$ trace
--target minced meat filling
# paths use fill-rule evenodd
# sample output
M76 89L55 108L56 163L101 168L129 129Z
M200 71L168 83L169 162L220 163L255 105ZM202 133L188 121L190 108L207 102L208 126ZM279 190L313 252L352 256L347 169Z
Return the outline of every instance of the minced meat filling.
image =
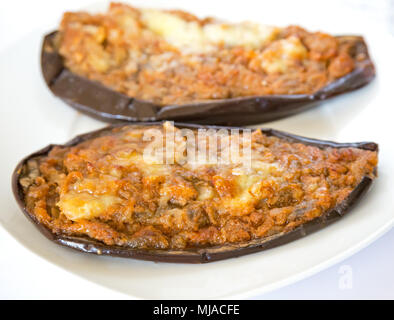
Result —
M353 57L351 51L355 40L341 39L319 32L309 32L297 26L282 28L265 26L249 22L234 24L223 23L210 18L200 19L186 12L145 9L137 9L124 4L112 3L107 13L95 15L83 12L65 13L60 25L56 43L59 52L64 59L65 65L73 72L99 82L131 97L154 102L160 105L181 104L218 99L261 95L302 94L313 93L327 84L349 73L354 70L356 61L366 59L365 55Z
M166 164L146 160L142 155L150 142L143 138L148 127L124 126L107 131L102 136L85 141L71 147L54 147L47 156L30 159L27 165L26 174L19 180L25 191L25 201L29 212L33 213L39 222L57 234L87 236L107 244L137 248L181 249L243 242L289 231L304 223L321 215L345 199L365 176L373 177L377 161L377 152L353 148L319 148L298 143L291 143L276 137L268 136L256 129L249 140L252 160L250 166L245 166L238 162L231 162L227 164L203 163L192 163L180 161L183 151L175 155L174 163ZM180 130L168 125L154 127L159 130ZM179 138L175 146L182 145L186 138ZM219 139L230 139L224 136Z

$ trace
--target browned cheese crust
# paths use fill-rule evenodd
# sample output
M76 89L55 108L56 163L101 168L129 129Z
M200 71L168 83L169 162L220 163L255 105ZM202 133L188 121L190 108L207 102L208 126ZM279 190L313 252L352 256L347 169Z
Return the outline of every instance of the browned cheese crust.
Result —
M205 163L191 164L181 160L185 150L176 152L185 142L185 137L176 141L174 164L161 164L143 157L144 150L151 141L143 141L147 129L170 130L176 132L180 130L165 123L164 127L123 126L112 129L99 136L68 147L53 147L48 155L30 158L27 163L26 175L20 175L19 182L23 189L25 208L36 220L57 235L86 236L108 245L142 249L185 249L239 243L289 232L299 226L320 216L344 201L364 177L374 178L377 164L377 152L355 148L320 148L267 135L258 130L253 131L250 144L252 159L250 168L234 162L224 165Z
M282 28L264 26L253 23L227 24L211 18L201 19L183 11L163 11L148 9L137 9L124 4L112 3L106 14L91 14L83 12L65 13L56 39L57 49L64 59L65 66L75 73L101 83L128 96L162 105L188 103L248 96L306 94L313 93L330 83L353 71L356 63L369 58L362 53L353 57L351 50L354 46L355 39L343 39L319 32L309 32L297 26Z

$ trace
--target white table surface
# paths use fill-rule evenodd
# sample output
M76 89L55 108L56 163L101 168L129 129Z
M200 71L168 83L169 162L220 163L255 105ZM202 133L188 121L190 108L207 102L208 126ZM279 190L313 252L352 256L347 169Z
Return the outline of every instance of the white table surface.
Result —
M394 293L394 230L392 230L360 252L336 265L300 282L254 298L259 299L394 299ZM22 246L0 227L0 299L29 298L49 298L106 299L127 298L127 296L83 279L47 262ZM270 1L264 4L264 1L249 2L265 12L261 6L269 5L270 14L262 14L270 24L275 24L275 19L280 20L279 24L295 23L302 24L304 14L317 16L307 27L316 28L327 25L326 21L330 21L329 15L335 15L337 21L352 18L347 23L353 32L362 33L373 28L378 36L380 30L385 32L394 30L390 22L394 20L393 11L394 1L387 0L369 1L359 0L329 1L311 1L308 13L301 9L305 1L284 1ZM56 1L38 0L34 1L24 0L0 1L0 53L34 29L50 30L65 10L75 10L95 2L91 0L78 0ZM209 7L209 1L200 1L201 5ZM9 183L9 177L2 177L2 183ZM176 7L176 1L168 1L172 5ZM283 13L283 7L288 9ZM336 30L333 25L330 30Z

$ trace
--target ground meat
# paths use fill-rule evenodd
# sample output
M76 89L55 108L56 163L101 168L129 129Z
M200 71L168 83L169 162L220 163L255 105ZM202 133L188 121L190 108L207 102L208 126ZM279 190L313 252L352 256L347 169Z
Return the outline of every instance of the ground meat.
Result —
M151 101L160 105L179 104L217 99L259 95L288 94L305 94L317 91L328 83L349 73L354 69L354 60L351 54L351 44L342 42L333 36L319 32L313 33L296 26L281 28L262 26L250 23L228 24L209 18L202 20L189 13L178 11L156 11L134 8L124 4L112 3L107 13L94 15L83 12L65 13L59 28L57 39L57 47L64 60L66 66L73 72L104 84L115 90L136 98Z
M259 130L253 131L250 144L242 142L251 147L251 166L244 167L235 161L225 164L204 162L200 163L178 162L167 164L144 158L143 153L151 142L143 139L149 127L125 126L107 131L103 136L88 140L71 147L54 147L47 156L32 159L28 162L26 174L21 177L20 182L24 190L27 209L44 225L57 234L74 235L83 235L110 245L126 246L135 248L178 249L244 242L288 231L322 214L344 200L359 183L364 176L374 177L377 163L377 152L352 148L319 148L298 143L292 143L275 137L267 136ZM165 134L164 130L179 131L168 124L163 126L151 127ZM224 140L219 140L218 146L225 146ZM178 146L187 140L182 139L177 141ZM223 150L219 149L217 154L222 155Z

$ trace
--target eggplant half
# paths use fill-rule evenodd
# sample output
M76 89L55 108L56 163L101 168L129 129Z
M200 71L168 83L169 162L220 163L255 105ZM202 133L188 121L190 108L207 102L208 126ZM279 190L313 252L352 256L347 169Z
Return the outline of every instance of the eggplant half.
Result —
M165 262L190 263L205 263L244 255L275 247L303 237L317 230L321 229L344 216L362 197L369 188L376 175L376 163L372 165L369 173L362 176L348 193L342 199L329 209L290 230L286 230L252 240L234 243L225 243L218 245L191 247L181 249L167 248L159 248L149 249L118 245L109 245L85 235L72 235L53 230L39 221L35 213L28 209L26 193L26 184L22 181L32 174L37 176L37 166L31 168L28 162L47 156L55 147L70 148L99 137L103 137L120 128L126 128L158 126L163 123L150 123L120 124L112 125L103 129L80 135L63 145L50 145L24 158L17 166L12 177L12 186L15 198L19 206L28 219L50 240L58 244L87 253ZM328 148L338 150L345 148L352 148L352 150L366 150L378 153L378 144L371 142L349 143L339 143L306 138L271 129L261 129L261 133L269 138L274 137L283 142L315 147L324 150ZM193 130L200 129L237 129L233 127L226 127L185 124L175 124L175 128L184 128Z
M298 113L315 106L321 102L330 98L359 88L369 83L375 77L375 68L369 56L367 46L362 37L356 36L339 36L338 39L352 41L353 45L350 52L355 62L355 67L353 71L327 85L313 94L281 95L274 95L242 97L179 105L159 105L127 96L101 84L76 74L65 67L63 59L56 49L54 42L57 32L55 31L45 36L42 46L41 59L41 67L43 76L48 87L53 94L75 109L91 117L111 123L122 122L154 121L169 120L191 123L225 125L248 125L266 122L289 116ZM361 60L355 58L360 56L365 57Z

